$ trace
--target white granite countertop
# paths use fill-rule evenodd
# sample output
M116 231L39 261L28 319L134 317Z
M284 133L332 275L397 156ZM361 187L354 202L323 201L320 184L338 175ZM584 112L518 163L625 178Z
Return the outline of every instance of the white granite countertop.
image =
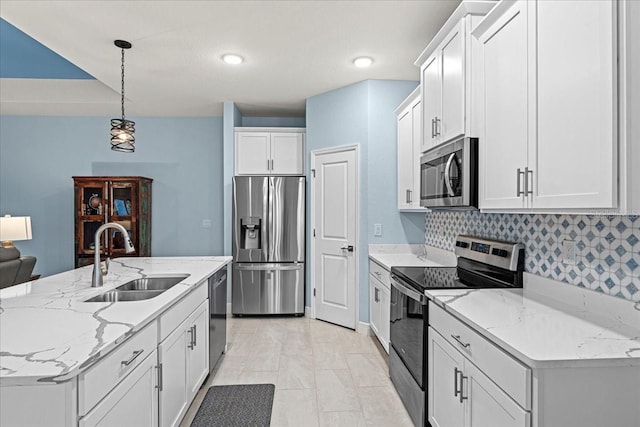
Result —
M527 365L534 368L618 366L639 366L640 379L640 304L525 273L525 289L425 290L428 298Z
M67 381L82 372L132 334L141 329L172 305L193 290L196 285L230 262L232 257L152 257L148 258L129 257L112 260L102 288L91 288L92 265L0 290L0 384L4 386ZM190 274L186 279L154 298L135 302L82 302L87 299L107 291L136 278L181 274Z
M377 245L372 245L369 245L369 258L388 270L393 266L419 266L430 267L455 266L457 260L455 254L452 252L429 246L423 245L395 245L389 244L385 245L381 244Z

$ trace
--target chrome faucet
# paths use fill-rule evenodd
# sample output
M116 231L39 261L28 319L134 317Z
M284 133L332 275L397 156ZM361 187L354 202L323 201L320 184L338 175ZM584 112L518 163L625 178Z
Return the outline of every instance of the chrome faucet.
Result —
M102 232L110 228L116 229L123 234L125 250L126 253L136 252L130 239L127 231L121 224L110 222L111 223L106 223L100 226L96 231L94 239L94 249L95 253L94 258L94 264L91 287L99 287L103 285L103 276L108 274L109 262L109 258L107 258L105 264L106 266L103 270L100 258L100 236Z

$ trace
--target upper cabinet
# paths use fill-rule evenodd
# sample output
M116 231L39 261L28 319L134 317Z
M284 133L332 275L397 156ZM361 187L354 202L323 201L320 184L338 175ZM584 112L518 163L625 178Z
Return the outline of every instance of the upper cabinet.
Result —
M474 123L472 121L473 84L472 71L473 41L471 37L471 30L490 9L495 6L495 2L462 2L420 56L415 63L421 70L422 104L422 124L423 134L421 144L421 152L462 135L477 137Z
M235 175L304 175L304 149L305 129L299 128L235 128Z
M610 1L555 2L520 0L513 2L501 2L473 32L479 41L477 71L481 83L480 100L480 208L487 209L588 209L617 207L617 90L616 86L617 66L617 3Z
M397 171L398 181L397 195L398 201L398 209L402 211L428 211L420 206L420 160L422 136L421 115L421 99L420 94L421 88L417 87L402 103L395 111L397 119L397 157L398 167Z

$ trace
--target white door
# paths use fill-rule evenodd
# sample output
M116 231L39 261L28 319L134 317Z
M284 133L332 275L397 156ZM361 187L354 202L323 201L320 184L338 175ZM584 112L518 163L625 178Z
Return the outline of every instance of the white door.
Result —
M439 56L435 55L428 59L422 71L422 80L423 87L422 98L423 120L423 130L421 150L424 151L437 144L436 118L441 118L441 102L442 90L439 67L440 61Z
M209 300L205 300L194 312L190 317L187 323L188 331L187 338L189 341L187 345L187 378L188 402L197 393L209 372L209 333Z
M271 162L270 173L274 175L302 175L304 172L304 133L271 133Z
M187 336L186 329L189 329L185 321L180 326L169 335L158 347L159 361L162 367L162 376L159 397L159 410L160 416L159 423L160 427L175 427L179 425L188 406L187 396L188 394L186 378L187 372Z
M270 133L266 132L236 132L235 137L235 175L266 175L270 173L271 166L270 157Z
M464 71L465 67L464 54L464 20L461 20L459 24L452 30L440 49L441 53L442 113L441 121L438 122L438 130L440 141L444 142L449 140L464 133L465 125L464 106L465 108L465 78Z
M480 161L480 208L525 208L526 199L519 193L518 182L522 180L527 162L527 146L529 139L529 99L527 75L529 68L527 45L527 1L521 1L516 3L479 38L482 47L480 72L483 79L483 95L481 112L483 116ZM520 190L524 189L521 181Z
M327 151L312 152L312 167L315 171L315 178L312 174L312 203L314 236L314 274L313 283L315 290L315 312L316 318L354 329L356 325L357 250L361 249L356 247L357 231L357 146Z

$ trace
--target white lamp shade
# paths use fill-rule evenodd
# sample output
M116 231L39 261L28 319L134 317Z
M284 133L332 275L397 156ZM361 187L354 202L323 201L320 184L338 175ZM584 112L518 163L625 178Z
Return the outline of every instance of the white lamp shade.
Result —
M29 216L19 217L13 217L9 215L6 215L0 218L0 241L7 241L28 240L32 239L31 219Z

